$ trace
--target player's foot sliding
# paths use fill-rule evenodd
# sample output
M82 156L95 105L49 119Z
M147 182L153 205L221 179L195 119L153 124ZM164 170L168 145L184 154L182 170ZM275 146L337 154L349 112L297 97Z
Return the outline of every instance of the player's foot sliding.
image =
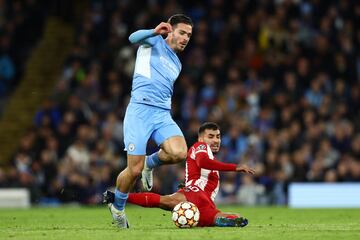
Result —
M221 227L244 227L249 224L247 219L242 217L232 218L222 217L218 217L217 219L216 217L215 225Z

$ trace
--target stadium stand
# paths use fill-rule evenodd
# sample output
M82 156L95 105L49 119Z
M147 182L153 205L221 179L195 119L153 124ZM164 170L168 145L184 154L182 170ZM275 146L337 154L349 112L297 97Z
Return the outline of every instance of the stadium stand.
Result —
M16 1L2 0L0 3L0 116L6 100L17 85L21 77L24 70L24 65L31 51L41 37L46 13L46 1Z
M83 12L81 23L77 27L75 45L65 61L52 95L45 99L34 116L33 127L19 139L19 147L12 157L7 171L0 169L0 187L29 187L33 203L63 203L75 201L86 204L96 204L101 202L101 193L112 185L117 174L126 165L122 139L122 120L131 89L131 80L136 50L127 40L129 33L140 28L151 28L174 13L183 12L189 15L195 23L192 39L182 58L183 66L182 73L176 84L173 102L173 117L184 131L189 147L195 140L198 127L202 121L214 121L222 126L222 150L218 157L222 161L235 163L242 162L254 166L257 173L254 177L230 173L222 173L221 197L217 200L223 203L262 204L277 204L282 205L287 203L287 187L290 182L360 182L360 61L358 56L359 32L355 25L359 20L359 4L351 1L235 1L141 1L143 8L138 8L138 1L94 1ZM164 194L173 192L183 177L183 167L178 165L160 167L155 174L154 191ZM155 150L156 146L149 144L149 153Z

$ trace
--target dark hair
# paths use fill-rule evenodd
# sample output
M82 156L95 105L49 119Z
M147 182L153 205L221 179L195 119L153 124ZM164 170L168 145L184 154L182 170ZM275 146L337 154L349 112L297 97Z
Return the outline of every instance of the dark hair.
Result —
M198 131L198 135L200 135L205 132L206 129L216 130L220 129L219 125L213 122L207 122L203 123L200 127Z
M171 26L174 26L179 23L183 23L188 25L193 26L193 22L192 22L191 18L183 14L176 14L172 16L168 19L168 21L166 22L170 23Z

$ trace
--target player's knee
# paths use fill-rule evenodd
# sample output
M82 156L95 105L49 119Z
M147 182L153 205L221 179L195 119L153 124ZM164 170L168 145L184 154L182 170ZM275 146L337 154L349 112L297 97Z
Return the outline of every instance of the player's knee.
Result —
M186 147L184 150L184 148L182 149L178 149L173 151L171 155L172 155L172 160L175 162L180 162L186 159L187 154Z
M134 177L136 177L140 175L142 171L143 167L142 165L135 165L137 166L133 166L129 168L130 174Z
M131 175L133 175L135 177L139 176L141 174L142 170L142 168L132 168L131 171Z
M132 177L136 177L140 175L143 169L144 165L144 157L142 156L129 156L128 159L128 164L127 168L128 172Z
M185 159L186 159L187 155L187 148L183 149L181 152L180 151L178 155L179 159L177 160L181 161Z

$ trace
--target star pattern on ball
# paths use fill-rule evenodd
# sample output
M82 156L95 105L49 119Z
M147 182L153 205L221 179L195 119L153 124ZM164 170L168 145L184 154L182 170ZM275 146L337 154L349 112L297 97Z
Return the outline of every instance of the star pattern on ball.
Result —
M180 216L184 215L184 209L180 208L178 211L178 215Z
M197 226L197 225L199 221L200 214L199 210L196 205L190 202L186 201L187 202L182 202L176 205L174 208L172 212L172 219L176 226L180 228L189 228Z

